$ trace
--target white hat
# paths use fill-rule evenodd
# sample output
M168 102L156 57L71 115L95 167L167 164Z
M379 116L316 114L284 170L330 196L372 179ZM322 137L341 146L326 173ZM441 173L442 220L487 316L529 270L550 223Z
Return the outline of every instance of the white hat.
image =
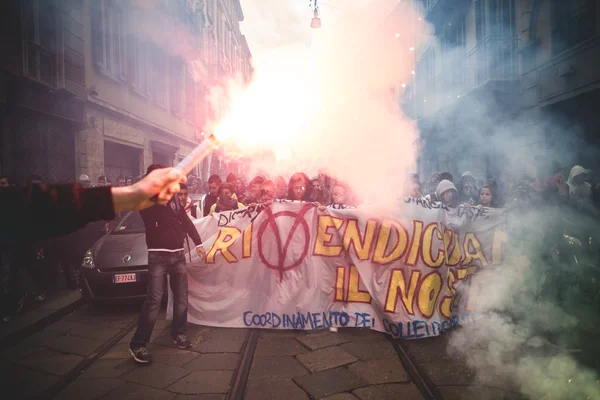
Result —
M79 182L91 182L91 180L88 175L84 174L81 174L79 177Z

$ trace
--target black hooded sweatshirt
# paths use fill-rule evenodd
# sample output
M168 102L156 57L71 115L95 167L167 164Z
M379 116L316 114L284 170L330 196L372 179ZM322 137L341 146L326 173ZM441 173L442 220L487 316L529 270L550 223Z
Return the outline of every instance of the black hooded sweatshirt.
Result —
M149 251L175 252L184 249L184 242L186 234L190 236L197 247L202 243L201 239L193 223L181 205L177 196L173 196L169 202L164 205L156 205L141 211L140 213L145 224L146 232L146 242Z

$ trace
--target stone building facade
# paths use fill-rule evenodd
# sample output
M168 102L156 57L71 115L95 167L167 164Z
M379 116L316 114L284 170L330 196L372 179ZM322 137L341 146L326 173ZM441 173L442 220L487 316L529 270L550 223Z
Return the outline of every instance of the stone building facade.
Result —
M419 122L423 143L417 170L425 180L435 171L448 170L456 176L468 169L484 181L488 175L499 176L510 166L514 169L517 162L524 173L535 174L533 160L539 155L552 159L570 168L575 162L597 170L600 166L598 154L600 142L596 129L599 116L593 106L598 99L600 70L594 66L600 58L600 2L596 0L411 0L422 18L426 18L435 28L435 33L412 53L416 67L414 75L404 94L405 110ZM504 145L497 137L507 138Z
M214 109L208 101L209 88L221 84L229 77L239 72L246 80L250 80L250 51L238 28L243 14L238 0L218 0L196 1L169 0L149 3L121 0L85 0L86 39L91 45L86 47L86 79L88 90L83 125L76 138L78 171L93 177L104 174L113 182L120 176L141 176L150 164L156 163L171 166L183 159L204 137L206 123L219 117L220 110ZM205 180L213 173L225 174L239 167L216 155L212 155L192 172Z
M4 56L0 63L0 174L12 176L22 185L31 174L41 175L46 182L74 182L80 174L87 174L94 180L105 174L114 184L119 176L140 176L151 163L175 165L203 140L207 122L219 118L222 110L214 109L208 101L209 88L223 84L230 76L239 75L248 83L252 73L250 49L238 26L244 17L239 0L6 0L0 7L0 33L4 39L0 44ZM239 169L239 165L229 161L221 154L214 154L193 172L206 180L211 173L223 174Z

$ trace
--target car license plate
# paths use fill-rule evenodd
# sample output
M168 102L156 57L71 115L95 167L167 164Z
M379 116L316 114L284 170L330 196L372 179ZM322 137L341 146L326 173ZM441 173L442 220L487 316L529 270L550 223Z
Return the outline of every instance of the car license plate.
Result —
M138 280L138 274L136 273L129 273L127 274L117 274L113 275L113 283L120 283L137 282Z

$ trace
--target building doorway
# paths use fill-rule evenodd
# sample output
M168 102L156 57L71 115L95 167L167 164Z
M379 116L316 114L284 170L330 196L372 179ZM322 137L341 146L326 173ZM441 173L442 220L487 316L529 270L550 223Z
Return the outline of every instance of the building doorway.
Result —
M142 150L138 148L124 145L115 142L105 141L104 144L104 166L105 174L111 182L116 183L118 177L125 177L129 176L136 177L141 175L140 170L140 162Z

